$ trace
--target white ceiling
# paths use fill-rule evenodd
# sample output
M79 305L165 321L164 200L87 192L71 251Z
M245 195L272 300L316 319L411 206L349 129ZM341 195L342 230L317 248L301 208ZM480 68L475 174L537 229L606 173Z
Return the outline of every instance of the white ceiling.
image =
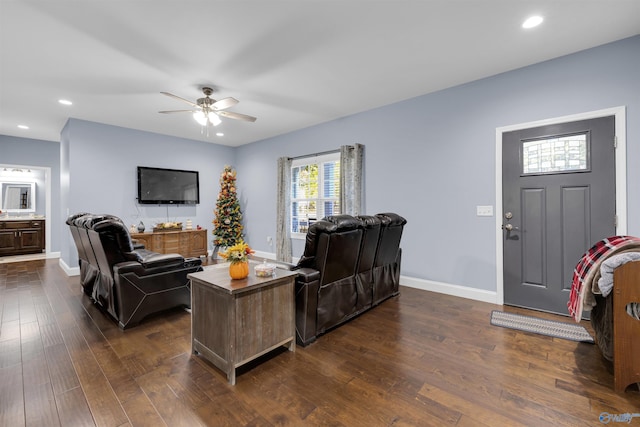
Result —
M0 0L0 134L56 141L68 117L232 146L241 145L593 47L640 33L640 0L239 0L131 0L127 1L49 0ZM226 119L214 130L225 132L225 137L206 136L189 114L160 115L157 111L190 108L187 104L159 94L163 90L191 100L201 97L201 86L215 87L214 98L234 97L241 102L229 110L258 117L255 124ZM545 21L537 29L523 30L520 23L533 13L544 15ZM61 98L72 100L74 105L65 107L56 101ZM17 124L29 125L29 130L18 129Z

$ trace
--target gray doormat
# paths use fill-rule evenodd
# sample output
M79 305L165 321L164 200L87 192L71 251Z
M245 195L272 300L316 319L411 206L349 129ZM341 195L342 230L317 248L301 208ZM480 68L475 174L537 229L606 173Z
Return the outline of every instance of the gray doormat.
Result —
M567 323L548 320L512 313L495 310L491 314L491 325L524 331L563 339L581 342L594 343L593 339L587 330L581 325L574 323Z

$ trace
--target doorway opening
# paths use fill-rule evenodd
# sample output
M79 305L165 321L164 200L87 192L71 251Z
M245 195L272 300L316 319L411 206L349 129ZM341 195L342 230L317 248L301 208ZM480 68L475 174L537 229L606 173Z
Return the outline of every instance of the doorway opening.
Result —
M51 219L52 215L51 200L51 168L47 167L28 165L4 164L0 164L0 181L33 182L37 183L36 190L35 201L36 205L34 211L27 214L42 215L45 219L45 252L36 254L8 256L0 257L0 262L14 262L53 257L51 250Z

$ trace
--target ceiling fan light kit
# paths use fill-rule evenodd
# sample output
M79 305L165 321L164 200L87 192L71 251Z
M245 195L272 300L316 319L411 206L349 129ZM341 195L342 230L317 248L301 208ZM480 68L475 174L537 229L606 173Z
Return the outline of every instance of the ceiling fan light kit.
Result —
M206 126L210 124L214 126L218 126L221 122L220 118L214 111L210 111L205 114L204 110L200 110L193 113L194 118L201 126Z
M167 92L160 92L163 94L186 103L195 108L190 110L180 110L160 111L159 113L167 114L176 113L189 112L193 113L193 117L201 126L206 127L210 125L217 126L221 123L221 117L251 122L255 122L257 118L235 112L223 111L235 105L239 102L236 98L228 97L220 100L216 100L209 97L213 94L213 89L209 87L202 87L205 97L199 98L194 102Z

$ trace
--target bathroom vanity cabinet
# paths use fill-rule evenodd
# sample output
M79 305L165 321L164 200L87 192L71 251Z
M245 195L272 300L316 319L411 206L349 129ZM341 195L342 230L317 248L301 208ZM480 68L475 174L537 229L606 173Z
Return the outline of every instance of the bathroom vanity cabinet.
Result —
M45 249L45 219L5 219L0 221L0 256L29 254L36 253L42 253Z

